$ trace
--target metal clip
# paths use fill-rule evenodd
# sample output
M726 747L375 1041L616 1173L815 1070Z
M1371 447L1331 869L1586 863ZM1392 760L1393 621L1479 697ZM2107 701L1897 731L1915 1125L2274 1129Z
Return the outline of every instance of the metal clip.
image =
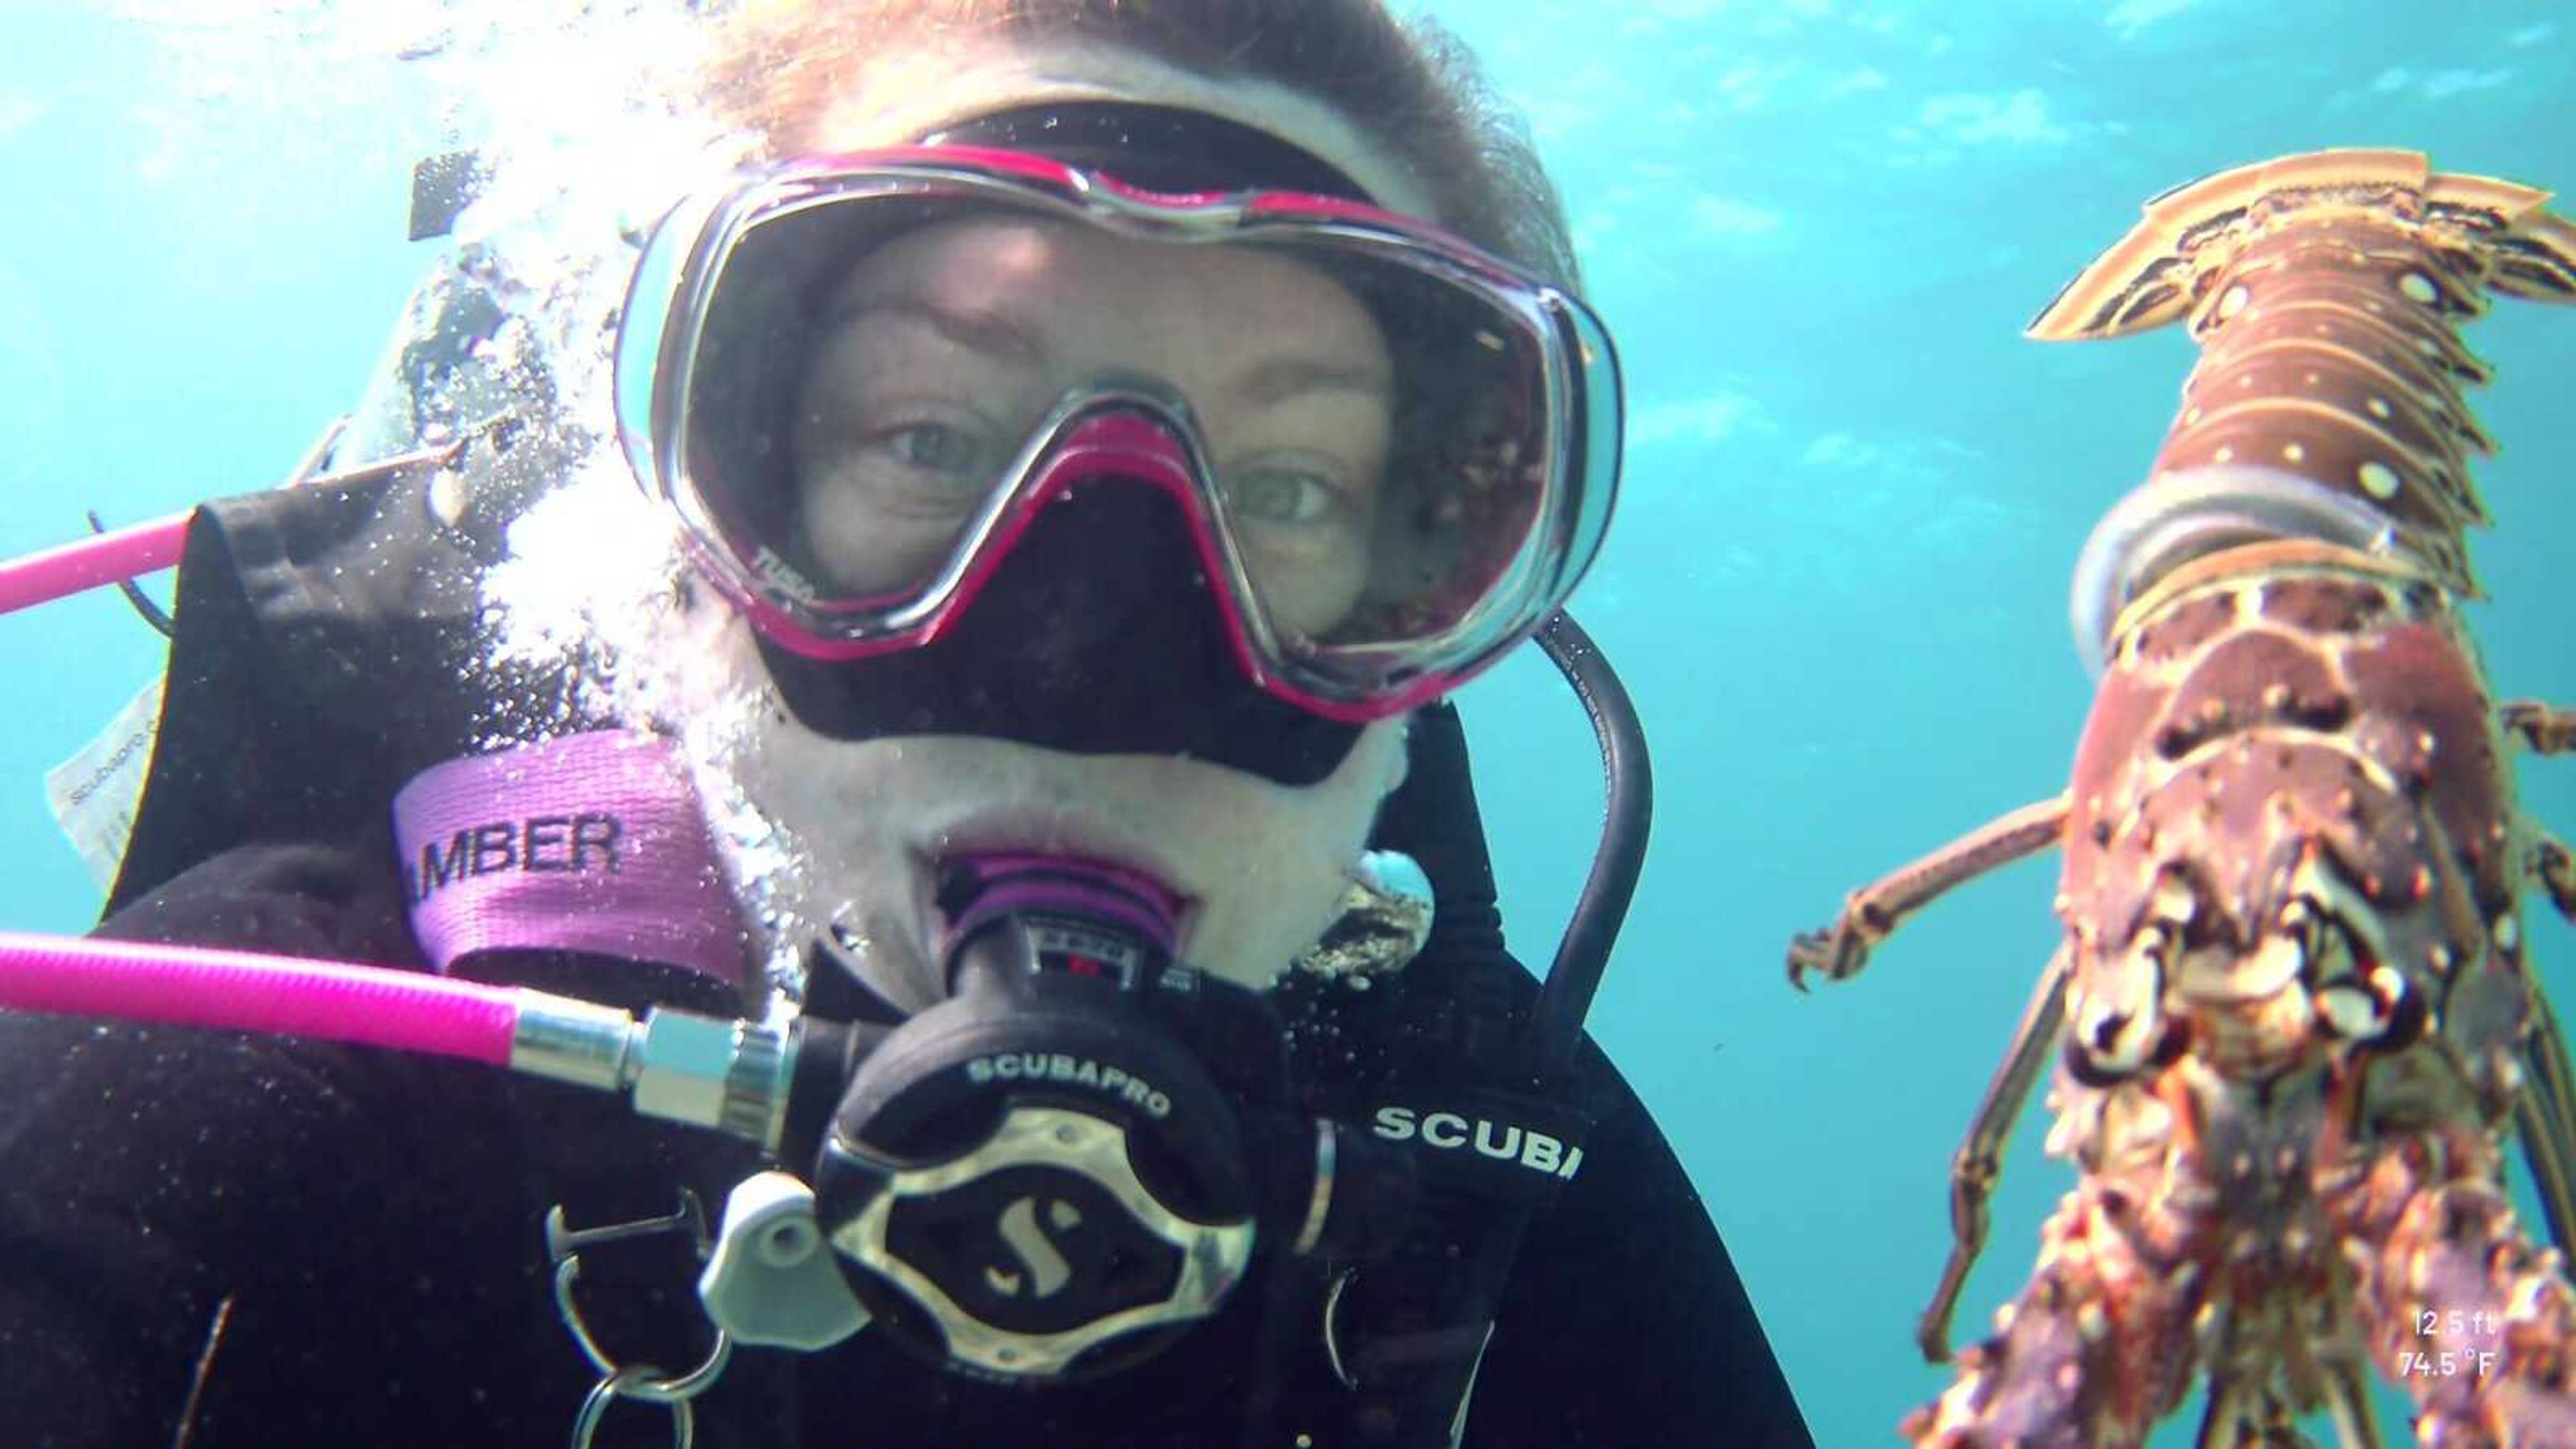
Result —
M584 1229L569 1229L561 1204L549 1210L545 1224L545 1235L550 1261L559 1265L575 1257L581 1248L668 1232L688 1231L696 1254L703 1258L710 1249L710 1239L702 1206L694 1192L684 1187L679 1192L680 1204L672 1214L657 1218Z
M660 1367L648 1364L621 1366L609 1357L591 1333L579 1309L573 1289L580 1272L579 1252L586 1247L671 1232L685 1232L701 1262L710 1254L711 1244L702 1207L694 1193L683 1187L678 1209L663 1217L578 1230L568 1227L560 1204L550 1209L544 1225L548 1253L555 1266L554 1289L560 1316L583 1354L602 1375L583 1403L572 1430L571 1449L588 1449L609 1406L619 1398L664 1405L671 1411L676 1449L690 1449L694 1436L694 1415L689 1401L715 1385L729 1360L733 1345L730 1335L718 1327L709 1354L697 1367L679 1376L665 1376Z
M1323 1345L1331 1372L1344 1389L1359 1393L1364 1388L1362 1378L1352 1372L1343 1352L1340 1318L1345 1293L1357 1276L1357 1269L1348 1267L1335 1275L1328 1288L1322 1315ZM1474 1388L1496 1327L1490 1320L1484 1326L1451 1417L1447 1449L1461 1449Z
M1357 1274L1355 1269L1346 1268L1334 1276L1328 1289L1322 1313L1322 1336L1329 1366L1335 1378L1346 1389L1357 1390L1359 1382L1346 1366L1340 1342L1339 1313L1344 1294Z

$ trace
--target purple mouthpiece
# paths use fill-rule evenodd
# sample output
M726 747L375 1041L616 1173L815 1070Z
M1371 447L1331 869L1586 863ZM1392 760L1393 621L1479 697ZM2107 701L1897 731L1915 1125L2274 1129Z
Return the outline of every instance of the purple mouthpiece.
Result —
M1038 911L1070 912L1122 925L1170 954L1176 945L1179 899L1159 882L1144 874L1101 862L1032 853L995 852L964 855L945 864L939 898L949 922L951 941L961 939L989 920L1004 913Z

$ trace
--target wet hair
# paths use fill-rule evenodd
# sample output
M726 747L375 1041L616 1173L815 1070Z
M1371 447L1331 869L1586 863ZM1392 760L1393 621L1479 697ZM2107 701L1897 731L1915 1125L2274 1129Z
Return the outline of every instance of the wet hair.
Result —
M1429 18L1397 19L1380 0L767 0L729 17L703 80L706 98L729 123L757 132L773 155L817 149L816 130L835 102L865 85L883 84L947 40L992 37L1069 40L1132 50L1209 79L1265 81L1323 102L1403 165L1435 201L1441 226L1572 289L1580 284L1563 209L1515 111L1495 95L1464 43Z

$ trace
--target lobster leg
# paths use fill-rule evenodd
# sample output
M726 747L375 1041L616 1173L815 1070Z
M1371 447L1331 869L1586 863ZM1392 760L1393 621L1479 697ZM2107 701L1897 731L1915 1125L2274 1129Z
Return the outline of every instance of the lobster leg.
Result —
M2060 1032L2071 965L2070 952L2062 946L2051 960L2029 1002L2004 1059L1993 1076L1951 1165L1951 1209L1954 1243L1933 1298L1920 1319L1917 1340L1928 1362L1942 1362L1949 1358L1948 1331L1969 1272L1987 1239L1990 1223L1988 1204L1999 1175L2010 1133Z
M2571 1066L2566 1040L2546 991L2534 977L2529 996L2530 1023L2523 1047L2527 1083L2516 1104L2517 1125L2552 1237L2563 1252L2576 1253L2576 1068ZM2576 923L2576 860L2563 843L2543 835L2534 846L2532 868L2561 912Z
M2527 1081L2516 1102L2517 1126L2553 1239L2563 1251L2576 1252L2576 1068L2572 1070L2564 1036L2546 993L2535 979L2529 997L2530 1025L2522 1048Z
M1790 983L1804 991L1806 974L1816 971L1837 982L1858 974L1870 949L1890 935L1903 919L1953 888L2058 842L2070 807L2070 796L2062 794L2015 810L1850 894L1838 919L1826 929L1798 934L1787 953Z
M2272 1389L2269 1368L2236 1359L2212 1368L2206 1409L2194 1441L2195 1449L2306 1449L2306 1443L2281 1397Z
M2322 1366L2327 1407L2343 1449L2383 1449L2370 1397L2366 1373L2360 1363L2348 1357L2340 1357Z
M2576 1193L2571 1193L2570 1167L2567 1150L2565 1081L2550 1081L2545 1068L2535 1076L2516 1102L2515 1112L2521 1145L2529 1162L2552 1239L2565 1251L2570 1245L2569 1233L2576 1220ZM2563 1050L2555 1050L2535 1039L2527 1049L2527 1061L2540 1068L2548 1057L2557 1056L2564 1066Z
M2231 1350L2222 1350L2212 1371L2208 1399L2194 1449L2308 1449L2310 1442L2300 1431L2289 1404L2274 1382L2270 1366ZM2320 1365L2322 1394L2341 1449L2384 1449L2371 1405L2366 1372L2359 1362L2346 1355Z
M2576 751L2576 709L2554 707L2539 701L2521 700L2504 703L2499 710L2502 725L2508 733L2519 736L2526 746L2538 754L2553 755Z
M2543 835L2534 849L2533 872L2541 882L2559 913L2572 924L2576 924L2576 855L2565 843Z

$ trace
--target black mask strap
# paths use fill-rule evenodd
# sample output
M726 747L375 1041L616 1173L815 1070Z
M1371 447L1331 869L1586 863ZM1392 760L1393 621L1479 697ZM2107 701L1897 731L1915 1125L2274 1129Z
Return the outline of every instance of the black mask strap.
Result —
M1266 131L1203 112L1166 106L1110 101L1058 101L995 112L925 135L921 144L974 146L1023 151L1113 176L1134 187L1163 192L1259 190L1294 191L1378 204L1363 188L1321 158Z

